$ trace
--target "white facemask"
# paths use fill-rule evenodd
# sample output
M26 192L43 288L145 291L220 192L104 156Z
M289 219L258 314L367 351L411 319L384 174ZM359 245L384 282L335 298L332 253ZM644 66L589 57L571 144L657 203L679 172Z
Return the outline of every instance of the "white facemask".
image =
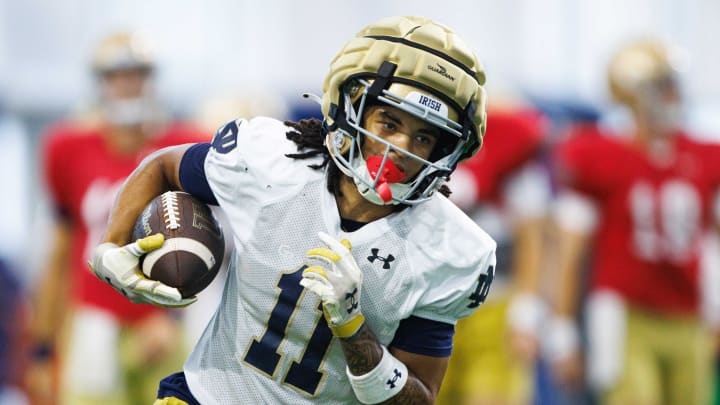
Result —
M105 118L111 123L115 125L125 126L138 125L144 122L145 112L145 100L141 97L136 98L117 100L110 100L103 102L102 108Z
M649 109L650 118L655 126L659 129L664 130L674 130L680 128L683 123L684 112L681 103L677 102L667 103L669 102L655 102Z
M393 199L394 200L385 201L377 190L369 186L368 184L372 184L375 180L371 175L369 171L365 160L360 157L354 157L352 164L356 174L352 177L361 195L372 203L379 205L385 205L387 204L396 205L400 203L400 201ZM404 197L408 195L411 189L410 185L403 183L396 182L392 183L387 183L391 192L391 196L400 196Z

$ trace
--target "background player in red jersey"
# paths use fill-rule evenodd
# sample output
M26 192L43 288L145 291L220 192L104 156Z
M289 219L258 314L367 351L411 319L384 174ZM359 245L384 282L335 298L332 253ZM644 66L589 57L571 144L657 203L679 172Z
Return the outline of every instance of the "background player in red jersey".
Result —
M538 158L542 149L547 122L539 112L530 107L511 102L506 105L497 105L488 111L488 130L484 148L475 156L458 167L450 183L454 191L450 198L498 241L498 259L505 271L496 272L496 288L491 296L475 314L457 323L454 352L438 403L445 404L485 404L504 405L529 403L532 397L533 365L539 350L538 331L547 306L540 297L538 277L542 260L542 240L546 214L551 191L549 177Z
M55 124L45 135L43 153L44 177L54 210L53 236L45 271L36 290L33 329L35 351L29 378L35 402L45 404L61 402L76 404L146 404L154 401L156 380L180 366L183 358L176 320L165 310L147 305L133 305L87 271L87 263L93 246L99 241L117 190L139 162L152 151L166 146L206 140L196 128L178 123L167 123L152 90L154 63L144 43L135 35L121 33L106 37L95 50L92 69L97 81L99 100L97 108L71 121ZM63 359L62 364L53 371L53 360ZM67 333L66 345L60 337ZM55 377L59 373L60 384Z
M551 324L549 345L558 379L566 383L578 380L580 371L577 333L573 323L578 306L580 270L584 246L591 240L591 290L587 304L588 347L586 372L589 382L600 391L603 404L707 404L711 384L712 346L707 326L700 319L699 273L698 268L701 238L711 225L711 200L720 182L720 146L699 143L680 130L681 96L671 53L662 43L649 40L630 44L615 54L608 67L610 91L615 99L630 109L635 127L625 136L606 133L595 126L580 127L557 151L559 179L564 187L558 201L557 218L560 230L557 316Z

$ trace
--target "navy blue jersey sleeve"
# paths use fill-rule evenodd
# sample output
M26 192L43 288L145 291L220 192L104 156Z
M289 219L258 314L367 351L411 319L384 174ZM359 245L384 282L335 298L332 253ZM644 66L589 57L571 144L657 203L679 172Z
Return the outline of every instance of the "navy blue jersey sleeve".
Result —
M436 357L446 357L450 356L452 349L452 344L454 333L454 325L446 323L426 319L414 316L411 316L401 321L393 340L389 346L412 353Z
M168 401L162 403L185 403L189 405L200 405L199 401L193 396L187 384L186 378L183 372L179 372L168 376L162 380L160 382L157 395L157 399L167 399Z
M210 187L205 174L204 163L211 145L210 143L199 143L190 147L183 156L180 164L179 173L180 184L185 191L191 194L207 204L219 205Z

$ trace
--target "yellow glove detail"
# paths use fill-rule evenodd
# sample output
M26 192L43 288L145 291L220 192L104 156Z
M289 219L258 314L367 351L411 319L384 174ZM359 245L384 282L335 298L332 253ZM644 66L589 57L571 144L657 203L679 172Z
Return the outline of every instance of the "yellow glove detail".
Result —
M151 235L136 241L137 246L145 253L155 250L159 248L163 245L164 241L164 235L160 233L156 233L158 234Z
M109 284L115 289L124 295L133 303L146 303L166 307L184 307L196 301L197 297L182 298L181 294L177 288L173 288L158 281L148 279L138 267L139 257L162 246L164 242L164 235L156 234L138 240L122 247L116 245L112 243L103 243L95 248L92 259L89 263L90 269L100 280Z
M300 284L320 297L323 304L324 315L333 334L339 337L351 337L363 324L365 319L360 310L360 297L362 278L362 273L351 253L351 243L347 240L338 241L323 232L318 234L321 240L327 247L314 248L307 252L308 266L303 272Z

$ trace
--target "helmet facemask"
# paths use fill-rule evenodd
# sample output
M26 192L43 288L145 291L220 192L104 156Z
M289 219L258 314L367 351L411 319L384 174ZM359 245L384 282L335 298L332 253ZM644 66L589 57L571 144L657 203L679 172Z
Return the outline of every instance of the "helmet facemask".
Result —
M338 122L337 129L329 133L326 142L331 150L331 155L338 168L345 174L353 179L361 195L375 204L415 204L427 200L442 184L454 169L463 154L466 144L463 140L462 126L458 121L456 109L435 95L401 83L390 84L387 89L380 89L376 97L372 97L373 83L360 77L348 81L341 91L341 107L344 111L344 122ZM440 129L441 133L430 157L425 159L391 143L363 127L363 117L370 105L386 105L406 112ZM399 179L388 156L392 150L422 164L422 169L410 179ZM362 147L365 136L384 146L384 154L375 157L363 156Z
M646 115L650 125L655 130L666 132L667 131L674 131L682 126L684 114L676 78L672 75L668 75L657 79L647 81L639 85L638 94L638 108Z

